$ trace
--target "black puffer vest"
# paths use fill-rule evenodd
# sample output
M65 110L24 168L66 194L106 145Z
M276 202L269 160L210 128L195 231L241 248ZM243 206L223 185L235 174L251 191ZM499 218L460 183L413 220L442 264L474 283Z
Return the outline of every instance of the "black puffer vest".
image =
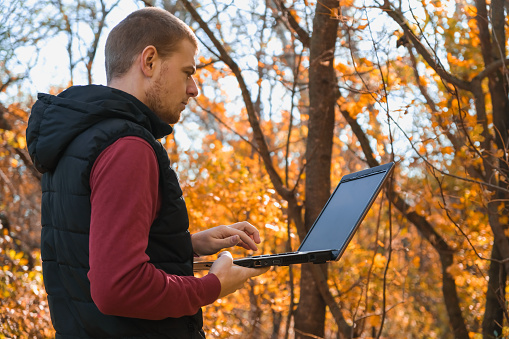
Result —
M89 270L89 231L91 214L89 176L95 160L102 151L121 137L136 136L145 139L155 150L160 170L160 182L163 200L158 218L152 223L146 252L152 264L170 274L193 275L192 263L193 253L188 226L188 215L176 174L171 168L167 153L157 139L172 132L172 128L163 122L141 102L127 93L103 86L72 87L57 96L39 94L39 99L33 107L27 130L27 141L29 152L38 170L44 173L42 181L42 215L41 252L43 263L43 273L53 324L59 338L198 338L202 325L201 311L192 317L172 318L156 321L103 315L92 301L87 274Z

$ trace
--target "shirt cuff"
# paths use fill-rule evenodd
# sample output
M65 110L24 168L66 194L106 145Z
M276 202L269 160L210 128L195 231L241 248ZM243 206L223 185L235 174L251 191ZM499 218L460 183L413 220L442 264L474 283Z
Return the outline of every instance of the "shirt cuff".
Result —
M218 278L215 274L211 273L208 274L201 278L203 281L204 285L208 288L210 288L211 293L207 293L207 297L205 299L206 305L210 304L217 300L221 291L221 284Z

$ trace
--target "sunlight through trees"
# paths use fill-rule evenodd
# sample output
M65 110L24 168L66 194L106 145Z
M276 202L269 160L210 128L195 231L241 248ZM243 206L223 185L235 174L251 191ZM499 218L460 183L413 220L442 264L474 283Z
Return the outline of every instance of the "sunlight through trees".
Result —
M58 93L68 86L93 83L98 51L107 33L124 6L156 6L169 10L192 27L201 43L196 78L200 92L176 126L176 133L162 140L180 178L191 221L191 233L213 226L246 220L261 229L263 254L295 250L340 178L345 174L391 161L398 163L394 177L376 202L340 261L319 266L277 267L247 283L245 288L204 308L205 330L211 338L506 338L509 334L506 288L509 265L509 70L508 66L509 4L504 0L411 1L407 0L192 0L54 0L34 1L6 0L0 6L0 338L50 338L53 334L42 280L39 245L40 219L39 177L26 151L25 128L35 96L31 69L46 61L38 58L52 39L62 39L65 62L48 78L65 76L61 83L37 91ZM245 255L245 250L235 249L234 254Z

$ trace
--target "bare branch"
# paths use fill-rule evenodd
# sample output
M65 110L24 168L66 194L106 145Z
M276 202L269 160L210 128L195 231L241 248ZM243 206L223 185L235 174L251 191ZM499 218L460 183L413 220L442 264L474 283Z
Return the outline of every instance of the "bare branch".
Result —
M281 178L274 167L270 153L255 110L254 105L251 99L250 94L239 67L235 61L230 56L223 45L219 41L190 2L186 0L180 0L181 2L190 13L195 21L199 24L200 28L204 31L218 51L221 59L232 71L235 75L239 84L248 115L249 122L253 130L254 137L267 171L273 185L277 192L286 200L297 200L292 191L285 187Z
M446 81L462 89L470 91L470 83L460 79L447 72L441 64L437 56L432 56L426 48L420 41L409 26L406 20L401 12L392 8L391 4L388 0L384 0L384 4L380 8L386 12L403 30L405 34L419 53L433 70L442 78Z
M315 281L317 282L317 286L323 299L324 299L331 312L332 313L341 333L345 335L347 334L351 334L354 328L348 324L342 314L340 306L336 302L329 289L326 276L323 271L324 267L322 265L318 265L312 264L311 267Z
M287 22L291 29L296 33L298 38L302 42L303 46L309 48L311 40L310 34L303 28L299 24L296 19L293 15L288 8L286 8L283 1L279 0L274 0L274 2L283 15L283 19Z
M231 127L227 124L219 117L216 114L202 106L199 107L208 114L210 115L226 128L236 135L251 146L258 154L260 154L260 150L258 149L256 145L239 133L237 132Z

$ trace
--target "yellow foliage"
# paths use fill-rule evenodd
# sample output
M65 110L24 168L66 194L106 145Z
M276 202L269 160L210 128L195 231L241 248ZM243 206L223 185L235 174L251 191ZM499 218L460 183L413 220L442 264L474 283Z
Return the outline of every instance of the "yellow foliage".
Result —
M2 252L7 254L10 259L10 264L4 265L0 271L0 292L2 296L0 299L0 317L2 321L2 326L0 326L0 337L7 338L50 338L54 337L54 332L52 328L45 292L42 283L42 273L40 273L40 261L37 260L37 255L33 257L36 261L36 265L32 270L28 271L27 265L29 261L24 253L18 252L11 248L12 240L0 237L0 260L2 257Z
M412 259L412 264L416 267L418 268L420 265L420 257L416 256Z
M453 147L449 146L445 146L447 147L442 147L442 153L447 154L453 154L454 152L454 151Z
M25 147L26 149L26 138L23 136L18 136L17 138L18 148L24 149Z
M472 141L480 141L480 142L484 141L484 136L482 135L483 131L483 126L479 124L476 124L473 129L471 136Z
M501 215L499 218L499 223L503 225L507 225L509 222L509 216L505 215Z
M500 158L504 158L506 156L506 152L504 150L500 149L498 149L497 151L496 149L495 157Z
M382 254L378 253L377 253L374 258L373 264L374 262L374 267L379 268L384 268L386 264L387 259Z
M490 257L493 240L485 207L494 197L467 181L456 179L470 173L483 172L483 161L464 138L466 131L473 142L483 142L486 132L478 121L471 95L443 80L415 50L418 79L408 52L401 48L392 55L383 55L388 63L380 65L374 52L363 50L367 37L366 31L361 35L352 24L349 34L352 42L363 41L357 47L342 37L335 52L334 69L341 95L338 100L339 107L356 119L379 161L386 162L394 155L401 173L396 173L395 190L409 205L409 212L424 218L454 250L455 263L446 270L455 279L468 328L478 328L481 322L487 285L485 277L489 263L476 257L453 221L464 231L472 245L485 259ZM195 134L201 143L199 148L171 155L181 177L193 232L213 226L247 220L259 228L264 239L259 253L274 253L296 248L299 243L294 224L288 225L288 204L275 191L259 156L248 143L255 144L245 108L231 93L231 87L221 87L220 79L235 80L229 68L208 57L200 57L196 78L201 88L208 87L214 95L197 97L193 118L207 127ZM440 259L436 250L394 205L391 216L387 215L386 194L384 202L375 204L340 261L329 265L328 287L349 324L355 323L362 337L368 337L379 323L384 291L389 310L384 328L384 337L398 336L440 338L450 334L441 288ZM318 60L310 60L309 49L305 49L301 61L293 115L295 124L290 139L288 164L285 158L289 121L289 91L293 84L284 77L294 72L296 51L292 34L279 39L279 30L272 30L267 39L283 41L284 48L252 63L241 63L250 86L255 84L273 86L274 81L283 84L270 89L282 104L263 97L259 119L277 171L291 189L299 181L296 191L299 203L304 203L304 178L314 173L303 173L309 107L309 65ZM253 329L257 321L263 329L261 336L268 336L279 314L284 328L292 301L298 302L300 269L296 267L277 267L264 276L247 283L243 289L204 308L205 326L212 338L255 337ZM34 269L27 269L32 255L13 247L7 229L2 229L0 285L0 312L2 324L0 337L52 337L38 257ZM430 22L445 33L426 41L437 41L433 57L442 62L452 76L468 81L484 69L479 50L479 36L475 5L460 3L459 11L448 13L444 1L423 1L412 4L422 8L425 16L420 30L410 22L410 27L422 35L422 43L432 29ZM14 157L12 148L26 148L24 130L28 113L14 104L3 114L13 127L1 133L0 168L12 183L10 192L3 183L0 204L3 210L20 214L20 219L39 212L23 206L32 200L35 184L20 173L23 168L22 160ZM335 126L331 180L336 183L341 175L366 168L366 156L361 149L358 137L338 111ZM261 50L240 44L232 36L228 48L233 58L265 52L268 41L260 41ZM324 18L343 19L340 13L349 13L354 0L342 1L325 13ZM302 24L306 22L302 8L296 1L289 12ZM257 66L266 70L271 67L270 76L249 79L251 70ZM329 313L325 324L330 338L336 336L337 326ZM490 98L486 95L487 127L493 123ZM428 90L436 112L424 102L421 87ZM428 163L456 177L430 174ZM446 132L450 132L463 147L456 153ZM499 222L509 222L504 205L499 204ZM392 251L386 282L380 273L387 265L389 247ZM506 155L503 150L486 149L487 154L493 154L502 160ZM401 119L396 129L391 121L389 138L387 116ZM210 28L221 34L227 24L212 24ZM386 81L388 96L381 95L382 75ZM18 233L25 232L24 224L19 221L14 227ZM398 127L407 132L412 144L399 133ZM233 255L251 254L237 247ZM389 216L392 221L392 239L388 234ZM388 113L379 108L386 103L390 107ZM412 146L416 147L422 158L416 157ZM360 31L368 26L361 22L357 27ZM290 295L290 287L294 288L293 301ZM212 114L200 113L199 107ZM57 93L62 89L54 88L50 92ZM483 89L488 93L487 80ZM305 0L303 5L315 5Z

